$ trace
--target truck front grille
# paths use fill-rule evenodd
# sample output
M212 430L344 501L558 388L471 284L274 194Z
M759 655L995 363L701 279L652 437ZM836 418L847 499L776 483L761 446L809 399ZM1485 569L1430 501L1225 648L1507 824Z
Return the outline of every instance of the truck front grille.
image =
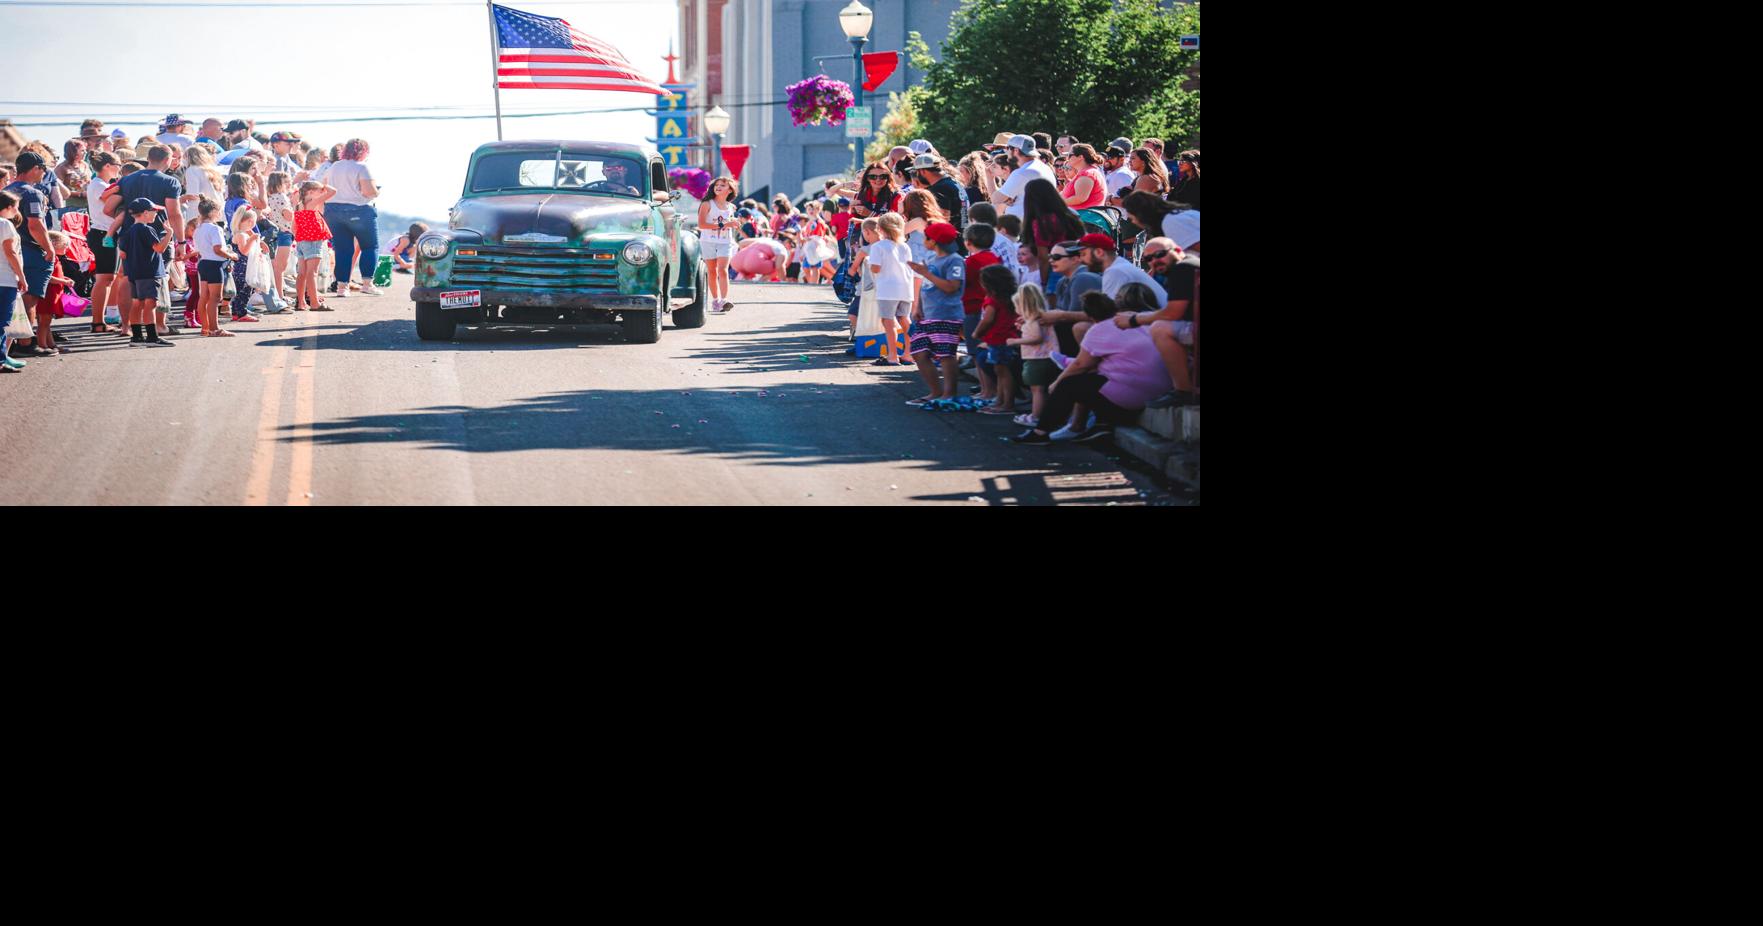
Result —
M474 257L456 253L449 286L473 286L486 289L618 293L618 266L616 252L589 248L555 248L496 246L463 247L464 251L476 251Z

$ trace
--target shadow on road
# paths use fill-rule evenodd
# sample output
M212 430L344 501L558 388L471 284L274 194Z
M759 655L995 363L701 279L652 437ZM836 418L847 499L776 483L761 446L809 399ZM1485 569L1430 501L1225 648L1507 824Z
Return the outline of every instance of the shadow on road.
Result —
M447 405L284 427L322 446L399 443L428 449L490 454L538 450L611 450L713 456L725 460L794 467L891 462L929 471L1020 471L982 479L983 492L914 498L918 501L960 501L1007 505L1143 503L1144 499L1118 465L1086 446L1018 447L998 440L1015 429L1006 422L909 408L894 402L878 403L876 383L844 386L789 386L762 394L759 389L656 391L583 390L549 394L491 407Z

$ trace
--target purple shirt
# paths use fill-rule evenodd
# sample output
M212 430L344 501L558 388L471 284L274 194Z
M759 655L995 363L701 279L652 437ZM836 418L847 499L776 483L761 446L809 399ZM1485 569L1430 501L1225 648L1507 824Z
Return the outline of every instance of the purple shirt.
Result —
M1126 409L1142 409L1147 402L1171 390L1173 386L1165 366L1146 328L1120 330L1112 318L1092 325L1082 341L1082 349L1099 360L1099 373L1107 380L1100 393L1116 405Z

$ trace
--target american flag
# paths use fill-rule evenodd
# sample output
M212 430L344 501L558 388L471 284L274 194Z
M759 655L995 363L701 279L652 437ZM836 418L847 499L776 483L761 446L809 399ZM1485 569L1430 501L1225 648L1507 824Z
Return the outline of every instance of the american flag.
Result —
M573 29L564 19L536 15L492 4L497 33L498 57L497 88L605 90L667 95L667 91L636 70L616 48Z

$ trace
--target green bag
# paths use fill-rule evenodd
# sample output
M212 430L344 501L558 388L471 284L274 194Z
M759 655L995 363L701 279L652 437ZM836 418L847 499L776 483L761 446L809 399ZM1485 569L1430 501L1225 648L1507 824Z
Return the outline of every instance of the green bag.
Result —
M391 285L393 274L393 262L391 256L380 256L373 278L373 282L376 287L385 287Z

